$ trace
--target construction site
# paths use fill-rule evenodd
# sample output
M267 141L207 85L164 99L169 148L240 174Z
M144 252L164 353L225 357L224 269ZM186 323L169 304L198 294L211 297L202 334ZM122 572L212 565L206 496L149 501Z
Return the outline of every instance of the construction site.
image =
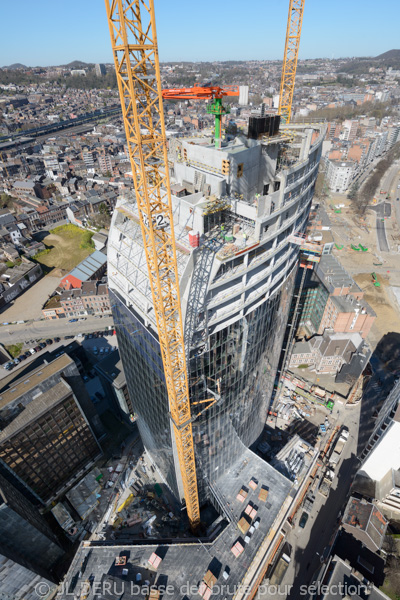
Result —
M105 0L136 196L119 198L113 214L108 243L108 285L119 348L145 454L134 464L113 469L119 484L118 494L91 538L82 542L65 578L59 597L95 598L100 586L107 584L107 599L117 598L126 593L156 599L168 589L169 598L252 598L282 549L288 529L317 470L319 448L296 436L284 441L266 458L260 449L277 379L280 355L288 321L299 260L304 267L319 262L322 248L305 240L325 131L325 125L291 125L290 118L304 4L301 0L290 0L279 110L249 117L247 132L224 136L221 118L230 111L224 97L239 96L239 86L220 87L211 85L169 90L161 90L153 3ZM215 129L193 138L171 137L166 141L162 101L208 100L207 111L215 117Z
M324 202L331 224L331 230L335 243L332 252L363 290L367 301L377 313L377 318L372 328L369 340L373 350L384 335L390 332L399 332L398 310L399 306L400 271L397 264L398 260L400 216L397 198L399 194L399 171L395 164L392 173L383 178L388 180L381 184L388 193L382 196L378 188L362 218L358 217L350 199L342 195L334 194ZM364 250L357 249L361 243Z

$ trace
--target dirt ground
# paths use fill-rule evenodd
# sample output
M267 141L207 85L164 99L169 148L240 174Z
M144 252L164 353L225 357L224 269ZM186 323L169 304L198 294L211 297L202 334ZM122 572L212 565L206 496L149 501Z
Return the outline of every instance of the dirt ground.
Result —
M372 278L370 273L361 273L357 275L352 275L356 282L364 292L364 297L376 313L377 317L371 329L368 339L373 350L384 335L390 332L395 332L400 333L400 321L399 308L393 293L390 288L389 276L378 276L381 287L375 287L372 282Z
M364 297L376 313L377 317L368 338L373 350L382 337L389 332L400 332L400 307L393 292L392 287L400 287L400 256L397 252L400 241L399 228L394 211L386 223L387 238L391 249L391 253L380 253L377 247L376 224L376 216L374 211L368 209L362 221L356 217L351 206L351 201L342 195L332 195L331 201L324 203L331 222L331 230L336 244L345 246L340 251L334 247L333 254L340 262L364 292ZM351 249L351 244L356 246L360 244L368 248L367 252L358 252ZM372 282L371 272L376 273L381 286L376 288ZM339 204L345 204L340 213L335 213L332 207Z

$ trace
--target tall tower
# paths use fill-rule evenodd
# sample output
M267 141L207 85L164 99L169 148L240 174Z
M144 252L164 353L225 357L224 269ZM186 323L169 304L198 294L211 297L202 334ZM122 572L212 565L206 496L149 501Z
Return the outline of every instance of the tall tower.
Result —
M206 138L170 139L170 160L174 222L193 429L200 502L210 497L214 484L261 434L267 417L297 268L298 246L290 242L290 236L305 231L317 176L324 131L318 128L296 126L293 131L258 139L239 137L215 149ZM154 312L136 203L133 193L119 199L111 224L108 249L109 290L120 350L129 392L138 420L138 426L146 449L170 488L179 499L183 496Z

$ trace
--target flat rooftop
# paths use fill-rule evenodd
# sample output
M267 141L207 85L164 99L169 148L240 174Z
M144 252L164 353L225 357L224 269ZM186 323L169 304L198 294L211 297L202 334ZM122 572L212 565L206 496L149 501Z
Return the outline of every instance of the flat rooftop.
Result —
M396 470L400 469L400 422L395 421L387 430L378 443L365 462L361 467L359 473L375 481L379 481L392 469Z
M16 371L1 381L0 409L4 407L9 403L36 387L37 387L44 381L59 371L74 363L74 362L67 354L63 354L58 358L46 365L42 365L15 382ZM9 389L5 389L9 387L12 382L12 387Z
M361 574L354 569L337 556L334 556L331 565L332 569L330 577L323 583L327 585L327 592L319 597L323 600L332 600L347 599L351 597L352 600L388 600L388 596L382 592L372 584L368 585L363 579Z
M329 290L331 285L334 288L347 287L362 291L333 255L329 254L327 255L322 255L319 263L316 268L316 273Z
M99 590L104 582L116 583L115 588L111 585L107 593L102 592L101 597L110 600L119 600L123 587L127 595L132 594L132 586L138 584L138 573L141 586L147 581L152 585L170 585L168 600L199 599L198 587L209 569L217 579L212 595L213 599L233 598L239 582L251 581L260 560L271 548L275 535L280 529L283 520L293 501L294 488L289 480L245 447L243 455L227 473L211 485L215 497L231 521L220 533L215 529L217 536L212 543L191 538L179 539L175 543L151 540L135 541L128 545L118 545L110 540L103 542L82 542L69 570L60 598L69 598L67 592L78 595L80 588L89 577L94 578L86 600L95 599L94 590ZM237 524L243 519L247 524L258 522L258 526L248 532L248 542ZM163 558L156 572L152 570L148 561L153 553ZM238 542L244 549L237 558L230 549ZM262 488L269 491L265 501L258 499ZM121 556L126 556L126 565L116 565L116 559ZM246 496L243 501L236 499L241 489ZM146 593L134 590L139 598L145 598ZM252 518L247 516L248 507L255 512ZM224 570L229 572L229 578L226 582L223 577Z
M49 412L52 408L64 399L72 395L72 390L68 384L62 380L46 392L37 392L41 395L30 401L18 415L14 418L12 422L3 429L0 433L0 444L26 427L26 425L35 420L42 415Z
M95 365L95 370L103 375L119 389L126 383L126 380L123 368L122 362L119 355L119 350L111 353L104 358Z

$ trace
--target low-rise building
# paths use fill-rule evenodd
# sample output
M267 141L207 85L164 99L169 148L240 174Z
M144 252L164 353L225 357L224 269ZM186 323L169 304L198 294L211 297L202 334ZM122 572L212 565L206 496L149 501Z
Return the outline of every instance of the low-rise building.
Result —
M85 307L82 300L82 290L79 288L75 289L64 290L61 295L60 300L60 304L64 311L65 317L79 317L87 314Z
M111 309L108 292L107 284L100 281L88 281L82 283L81 291L82 293L81 297L82 303L88 315L98 315L109 314L111 313Z
M19 265L7 269L0 277L0 308L16 298L24 292L29 287L39 279L42 275L42 270L40 265L23 259L23 262Z
M359 499L352 496L348 502L342 520L342 527L372 551L375 552L380 549L383 543L387 528L388 522L379 510L370 502L364 499Z
M302 365L306 365L318 373L337 374L344 365L350 363L352 357L362 346L364 342L358 333L348 334L342 334L327 330L320 336L316 336L307 341L300 341L295 344L291 357L289 367L296 367Z
M61 295L54 295L46 302L42 309L42 313L45 318L49 320L52 320L61 318L65 318L66 314L63 306L61 303Z
M99 280L105 274L107 263L107 255L100 251L96 250L91 254L72 270L70 273L63 277L60 283L60 287L67 290L81 288L83 281Z

